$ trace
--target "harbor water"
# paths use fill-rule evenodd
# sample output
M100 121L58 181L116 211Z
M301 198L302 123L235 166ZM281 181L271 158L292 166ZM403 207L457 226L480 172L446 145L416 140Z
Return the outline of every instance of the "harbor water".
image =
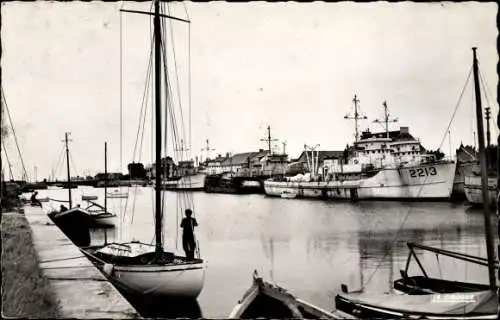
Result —
M400 277L400 270L404 269L408 252L407 241L482 257L486 257L483 212L465 205L445 202L392 202L386 201L340 202L306 199L285 199L254 195L209 194L202 192L184 193L164 191L166 208L164 222L166 249L183 253L179 227L183 209L191 206L199 225L196 231L201 256L208 262L204 287L196 302L202 316L209 318L225 318L251 284L254 269L267 280L282 286L301 299L328 310L334 310L334 295L340 291L341 284L347 284L350 290L362 288L370 292L386 292L391 290L392 282ZM116 228L106 230L107 241L138 241L154 243L153 188L149 187L122 188L129 191L128 198L108 198L108 210L120 216ZM417 250L418 255L429 275L450 279L484 283L488 282L488 268ZM74 204L86 207L81 195L96 195L100 204L104 204L104 189L80 187L72 190ZM39 190L39 197L67 200L68 191L64 189ZM92 244L104 243L104 230L92 230ZM414 260L409 269L409 275L421 274ZM50 201L44 207L57 207L62 203ZM193 310L184 310L187 317ZM177 315L183 311L176 310Z

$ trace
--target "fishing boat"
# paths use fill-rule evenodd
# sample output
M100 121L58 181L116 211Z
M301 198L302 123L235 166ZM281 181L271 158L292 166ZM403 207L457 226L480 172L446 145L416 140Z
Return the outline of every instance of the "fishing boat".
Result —
M128 198L128 192L122 192L118 189L116 189L111 192L106 192L106 196L109 198Z
M386 319L399 317L410 318L441 319L497 319L498 303L495 269L497 265L494 256L494 247L490 217L489 206L485 204L483 208L485 227L487 258L486 262L477 258L464 255L459 256L446 252L451 256L479 264L483 263L488 267L489 283L486 287L477 284L459 283L429 278L423 269L425 279L413 277L409 278L404 271L402 280L396 280L395 287L404 292L414 292L417 294L396 294L392 293L378 294L367 294L361 290L349 292L347 285L341 285L342 293L335 297L336 308L340 312L360 318L379 318ZM478 73L478 65L476 55L476 48L473 48L473 67L476 103L476 111L482 180L482 191L483 203L488 204L487 166L485 152L481 100Z
M290 199L296 198L297 194L293 192L285 190L281 194L281 198Z
M356 120L356 138L353 146L346 150L346 159L337 159L325 160L322 169L318 163L318 151L306 151L306 155L311 155L308 159L309 175L301 175L294 177L277 177L268 179L264 183L265 194L272 196L280 196L284 190L294 190L298 197L333 199L362 200L443 200L451 198L456 167L456 162L445 159L436 159L434 155L423 148L419 140L411 135L408 127L400 127L400 130L390 131L388 127L389 115L386 102L384 103L385 117L385 132L372 133L368 130L364 131L359 138ZM358 100L356 95L353 100L354 104L356 119L358 114Z
M56 210L48 213L48 216L75 245L80 246L88 246L90 243L90 232L89 230L91 222L88 212L79 207L79 206L72 208L72 195L71 188L68 188L68 197L69 209L63 209L62 205L60 210ZM65 133L66 160L67 168L67 183L70 184L70 175L69 156L68 137L69 133Z
M90 195L82 195L81 199L84 201L89 200L97 200L98 198L98 196Z
M76 228L79 223L83 224L84 231L85 230L90 227L110 227L115 225L116 215L108 212L107 209L107 202L106 191L105 194L105 203L104 207L96 203L84 196L82 196L82 200L86 201L90 204L85 208L81 208L79 204L76 208L72 208L72 203L71 188L68 189L69 194L68 194L70 210L60 211L54 211L49 214L50 218L57 224L64 225L63 227L72 229ZM105 142L105 170L107 173L107 145ZM68 175L68 181L70 175L69 163L67 167ZM83 246L88 246L90 242L85 241ZM69 149L66 144L67 154L69 154Z
M339 316L318 307L312 304L302 300L296 297L283 288L265 281L255 270L253 276L252 286L246 291L242 298L233 309L228 317L230 319L250 319L263 318L282 319L286 318L309 319L341 319Z
M107 190L107 180L108 176L107 169L107 142L105 142L104 149L105 182L104 199L104 206L102 206L97 203L92 201L92 199L87 199L88 206L85 210L88 212L94 226L111 227L115 226L115 223L117 219L117 215L109 212L108 213L107 204L108 195ZM83 195L82 198L83 201Z
M443 293L461 293L488 290L489 286L485 284L455 281L429 277L414 249L418 249L433 253L437 255L447 256L452 258L487 267L488 265L488 259L470 255L427 246L415 243L406 243L409 249L409 253L407 258L405 270L401 270L401 279L395 280L393 286L396 291L412 295ZM412 260L414 259L423 275L411 276L407 275ZM495 268L498 268L498 262L495 260Z
M155 245L138 242L112 243L101 246L91 246L80 249L101 270L114 285L129 293L142 295L196 298L203 288L206 265L205 261L201 259L198 250L198 257L189 259L164 250L163 231L163 218L162 193L161 188L155 188L154 211ZM154 59L155 97L154 101L155 123L155 144L154 149L156 164L161 164L162 142L163 138L162 125L162 92L169 92L161 87L162 71L167 69L166 62L163 58L161 48L165 43L166 39L162 39L162 31L160 18L166 18L189 23L188 20L178 18L165 14L165 8L160 13L160 2L156 0L154 4L154 13L134 10L120 10L124 12L138 13L153 16L154 42ZM156 174L155 180L157 186L161 185L161 174Z
M481 176L475 175L465 176L464 189L465 195L469 203L473 206L482 206L483 202L482 195L482 185ZM498 178L494 177L487 177L488 184L488 197L490 206L495 207L496 203L497 188L497 184Z

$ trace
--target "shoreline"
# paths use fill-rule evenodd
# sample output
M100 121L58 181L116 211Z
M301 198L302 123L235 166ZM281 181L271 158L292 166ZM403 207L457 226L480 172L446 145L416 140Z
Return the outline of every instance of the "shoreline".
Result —
M2 308L2 317L29 318L61 318L60 307L49 281L44 275L40 268L37 254L35 249L31 231L26 217L18 211L2 212Z

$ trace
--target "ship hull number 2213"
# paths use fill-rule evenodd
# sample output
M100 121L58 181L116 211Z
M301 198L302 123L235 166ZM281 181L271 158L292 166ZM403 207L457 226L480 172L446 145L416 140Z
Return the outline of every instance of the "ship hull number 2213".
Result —
M435 167L424 167L426 168L411 169L409 170L410 176L410 177L414 178L418 177L433 176L437 175L437 171Z

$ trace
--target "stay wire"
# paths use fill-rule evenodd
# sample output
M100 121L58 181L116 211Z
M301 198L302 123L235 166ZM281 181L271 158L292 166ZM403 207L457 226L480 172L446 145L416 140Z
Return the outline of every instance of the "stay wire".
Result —
M466 87L469 81L472 70L471 66L467 79L461 92L453 113L444 135L438 148L439 151L443 144L449 129L459 106ZM413 204L410 204L410 209L406 213L403 219L398 228L394 237L390 242L392 247L393 247L399 237L399 235L403 228L406 222L414 208ZM367 281L362 286L362 290L369 284L387 256L388 252L386 251L383 256L377 264L373 272L369 276ZM418 193L416 198L419 198L425 184L429 177L430 176L426 176L422 185L419 189Z
M7 113L9 121L9 123L11 128L15 143L21 163L24 176L24 179L28 180L28 177L25 164L22 155L17 138L12 119L10 113L8 105L6 99L3 87L3 85L1 85L1 93Z

